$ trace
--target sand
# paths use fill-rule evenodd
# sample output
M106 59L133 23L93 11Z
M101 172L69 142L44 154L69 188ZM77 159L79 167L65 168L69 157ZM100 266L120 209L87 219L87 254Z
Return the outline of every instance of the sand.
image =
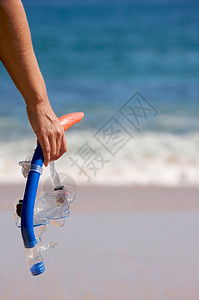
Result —
M84 186L78 188L78 196L72 207L72 213L63 228L48 226L48 239L59 242L56 248L43 253L46 269L45 273L37 277L32 277L28 269L19 229L15 227L12 214L12 202L23 194L23 185L13 185L9 187L1 185L0 215L1 260L0 285L0 299L48 299L93 300L97 299L146 300L150 299L157 300L175 299L184 300L190 299L194 300L199 299L199 208L198 194L199 189L195 188L128 187L106 187Z

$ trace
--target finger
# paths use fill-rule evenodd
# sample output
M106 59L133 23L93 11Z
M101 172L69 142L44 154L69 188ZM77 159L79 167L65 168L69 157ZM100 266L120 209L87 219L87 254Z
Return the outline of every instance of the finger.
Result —
M39 140L42 149L44 160L44 164L47 168L49 161L50 163L50 144L48 138L42 138L44 139L40 139L40 142Z
M53 157L53 160L56 160L60 158L67 150L67 144L66 140L65 135L63 135L61 141L61 147L59 153L56 157Z
M63 137L65 138L64 130L62 126L60 124L60 127L57 133L57 151L56 155L59 156L61 149L63 141Z
M52 158L56 157L57 153L57 146L56 139L54 135L50 135L49 137L50 147L50 159L52 162Z
M57 139L57 151L56 156L58 156L60 152L62 143L62 136L59 136Z
M62 140L62 142L60 150L59 157L61 157L66 151L67 153L67 144L66 140L65 135L63 135Z
M64 134L63 136L62 145L62 149L63 153L67 152L67 148L68 150L67 145L66 139Z

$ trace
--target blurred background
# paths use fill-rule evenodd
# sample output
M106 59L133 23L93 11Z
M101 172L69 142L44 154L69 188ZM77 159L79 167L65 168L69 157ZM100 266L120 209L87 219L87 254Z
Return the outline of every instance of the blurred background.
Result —
M32 278L29 272L19 231L14 227L12 202L23 194L25 181L18 165L35 148L36 140L27 118L25 104L2 65L0 67L0 186L1 195L0 208L1 265L0 284L0 300L13 299L30 300L35 298L73 300L199 300L199 294L199 214L198 192L199 182L199 117L199 1L157 0L136 1L118 0L107 1L93 0L78 1L56 0L23 0L31 31L35 52L46 83L51 104L57 116L82 110L85 114L83 121L67 131L68 152L56 163L58 172L68 173L76 183L78 188L77 201L72 206L72 216L67 221L64 230L49 227L49 240L58 241L58 248L43 255L47 271L37 278ZM128 102L137 107L140 102L149 110L136 109L139 129L127 119ZM95 160L99 169L95 170L93 165L84 165L83 148L100 155ZM120 128L114 140L110 134L111 128L116 130ZM43 180L50 175L46 169L42 176ZM74 164L77 159L80 165Z
M199 106L198 102L199 94L198 78L199 74L199 2L178 1L72 1L39 1L23 0L31 31L35 52L44 77L52 106L58 116L75 111L84 111L85 119L67 134L69 149L68 156L74 153L86 141L91 141L93 149L99 149L100 145L92 136L112 115L121 122L134 138L121 149L114 159L102 147L101 151L110 162L91 179L93 183L109 184L168 185L172 186L187 185L199 186L198 170L199 166L198 148L199 144L198 130L199 126ZM0 91L1 95L0 126L0 181L20 181L17 161L25 159L35 146L35 138L27 119L24 102L1 64L0 69ZM137 132L130 124L125 124L117 110L137 91L159 111L155 118L149 118L142 124L141 133ZM70 169L78 183L86 183L86 178L78 175L79 171L68 162L67 155L58 162L63 171Z

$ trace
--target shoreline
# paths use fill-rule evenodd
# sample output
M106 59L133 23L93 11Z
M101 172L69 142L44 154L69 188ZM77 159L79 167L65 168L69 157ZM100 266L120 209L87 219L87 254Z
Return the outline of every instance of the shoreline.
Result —
M71 206L73 212L134 212L167 211L199 211L199 203L198 199L199 189L198 187L171 187L149 186L107 186L91 185L85 186L78 186L77 192L77 196L74 202ZM8 211L13 210L13 202L17 199L23 196L25 183L21 184L0 184L1 197L0 204L0 211Z

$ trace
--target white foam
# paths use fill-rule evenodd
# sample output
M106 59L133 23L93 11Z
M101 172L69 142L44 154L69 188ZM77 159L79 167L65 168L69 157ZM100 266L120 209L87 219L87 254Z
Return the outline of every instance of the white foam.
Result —
M97 149L109 162L104 165L104 168L97 172L96 177L90 171L91 179L91 183L96 184L103 184L110 185L114 184L143 185L187 186L199 186L199 158L198 154L199 144L199 135L195 133L179 136L172 134L168 134L149 132L144 133L136 136L125 145L114 158L94 139L92 132L80 132L72 130L74 132L68 132L67 137L69 151L56 163L58 171L70 174L78 184L87 184L87 178L83 174L79 175L80 171L76 166L72 166L69 157L77 158L76 151L87 141L92 147ZM22 140L0 143L0 183L19 182L24 181L18 165L18 161L23 160L32 150L37 142L31 138L27 138ZM47 171L47 175L43 175L43 181L48 175Z

